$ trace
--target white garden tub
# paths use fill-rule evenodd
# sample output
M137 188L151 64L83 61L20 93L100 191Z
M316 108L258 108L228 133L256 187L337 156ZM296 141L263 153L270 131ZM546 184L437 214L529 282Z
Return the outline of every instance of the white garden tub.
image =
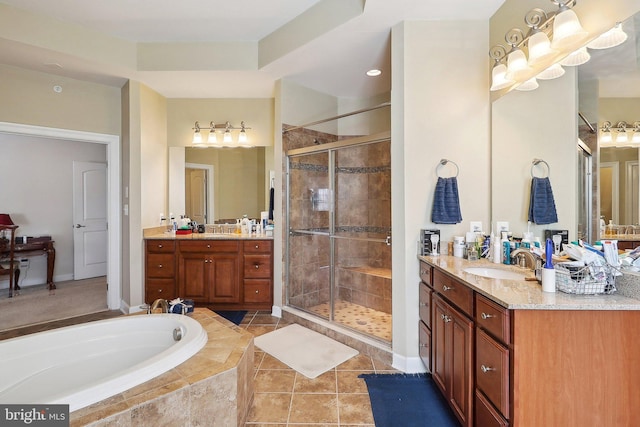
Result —
M71 412L117 394L151 379L169 370L183 362L199 351L207 343L207 334L198 321L187 316L176 314L152 314L127 316L77 325L0 341L0 403L41 404L69 404ZM174 335L182 335L177 341Z

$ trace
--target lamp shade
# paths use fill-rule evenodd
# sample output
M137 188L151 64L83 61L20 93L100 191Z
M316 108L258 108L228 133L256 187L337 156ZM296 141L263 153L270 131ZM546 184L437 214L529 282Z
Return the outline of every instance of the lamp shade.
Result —
M538 63L548 60L558 52L550 48L550 41L547 35L542 31L538 30L529 37L528 45L529 57L529 65L534 66Z
M603 143L608 143L612 142L612 136L610 131L608 130L604 130L601 134L600 142Z
M493 91L500 90L510 86L514 83L514 81L506 78L506 74L507 68L505 64L499 63L493 67L492 72L492 84L490 90Z
M0 225L15 225L11 218L9 214L0 214Z
M570 54L561 61L560 60L560 64L564 66L576 66L581 65L585 63L589 60L591 56L588 52L586 47L583 47L575 51Z
M540 86L539 85L535 77L524 82L520 85L516 87L516 90L523 91L531 91L536 89Z
M630 140L628 140L628 136L626 132L626 130L620 129L617 134L615 142L618 143L626 143Z
M562 76L565 72L564 68L559 64L555 63L540 73L535 77L538 79L545 80L549 80L557 78Z
M633 133L632 139L631 141L635 143L640 143L640 131L637 131Z
M553 37L551 43L551 48L556 49L564 49L576 46L587 38L588 34L583 28L580 23L578 17L574 11L570 9L565 9L561 8L555 18L553 24Z
M593 49L605 49L617 46L621 44L626 41L628 37L626 33L622 29L621 23L617 23L613 28L608 31L604 33L594 40L587 45L588 48Z
M507 67L506 78L514 81L522 80L524 76L531 72L531 68L529 67L527 58L525 54L521 49L515 48L509 53L507 61Z

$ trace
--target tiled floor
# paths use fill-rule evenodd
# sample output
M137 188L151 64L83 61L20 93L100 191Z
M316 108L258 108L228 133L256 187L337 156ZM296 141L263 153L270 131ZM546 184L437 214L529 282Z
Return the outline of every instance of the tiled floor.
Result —
M393 368L361 354L314 379L309 379L293 370L276 359L256 348L255 363L256 370L254 403L249 415L247 427L302 427L374 426L369 398L365 382L357 376L362 373L397 372ZM247 313L240 326L257 336L288 325L266 312Z
M256 348L255 355L255 370L254 399L246 427L337 427L374 426L369 397L364 380L357 377L362 373L372 373L397 372L393 368L362 354L351 359L314 379L308 379L272 357ZM119 312L111 311L28 327L16 329L0 333L0 340L64 326L117 316ZM285 326L289 324L273 316L268 312L248 312L240 326L257 336Z

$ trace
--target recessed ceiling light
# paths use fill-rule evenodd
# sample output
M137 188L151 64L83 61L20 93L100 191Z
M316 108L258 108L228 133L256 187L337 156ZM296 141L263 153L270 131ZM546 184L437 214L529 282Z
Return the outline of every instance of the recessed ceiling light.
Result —
M382 71L378 69L372 69L368 71L367 70L366 74L373 77L378 76L382 74Z

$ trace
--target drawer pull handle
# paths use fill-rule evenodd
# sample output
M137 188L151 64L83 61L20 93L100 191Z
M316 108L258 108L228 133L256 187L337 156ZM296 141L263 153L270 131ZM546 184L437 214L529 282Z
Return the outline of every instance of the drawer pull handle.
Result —
M495 371L495 368L493 368L483 365L481 365L481 369L483 373L486 373L490 371Z
M455 290L454 289L453 287L446 286L448 285L443 285L443 291Z
M162 268L163 266L164 265L160 264L159 263L158 268Z
M158 293L162 293L163 291L163 289L159 289L158 292Z
M484 320L489 319L495 317L494 315L489 314L482 312L481 314L481 318Z
M441 318L445 323L451 322L451 317L443 314L442 313Z
M255 245L255 249L259 249L259 245Z
M259 291L257 290L256 289L255 294L259 294Z
M162 248L163 246L164 245L160 244L159 243L158 248Z
M207 248L211 248L211 245L209 244L207 244Z
M255 268L258 269L259 269L259 265L257 264L255 264Z

